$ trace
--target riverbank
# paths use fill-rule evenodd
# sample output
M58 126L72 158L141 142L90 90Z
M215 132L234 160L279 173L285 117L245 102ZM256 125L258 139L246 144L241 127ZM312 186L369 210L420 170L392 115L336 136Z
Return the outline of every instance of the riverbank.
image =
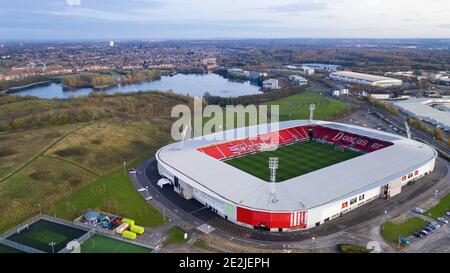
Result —
M50 80L46 81L42 81L29 84L15 87L12 87L8 89L0 91L0 93L7 94L13 94L21 91L26 89L38 86L44 86L52 83L53 82L58 82L55 80Z

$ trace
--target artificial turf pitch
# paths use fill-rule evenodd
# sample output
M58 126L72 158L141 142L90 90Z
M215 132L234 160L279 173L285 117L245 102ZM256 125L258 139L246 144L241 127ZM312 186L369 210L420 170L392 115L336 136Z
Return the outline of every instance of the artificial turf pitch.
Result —
M99 235L94 235L83 243L81 246L81 252L84 253L151 253L152 249L128 243Z
M313 141L307 141L279 147L274 151L265 151L236 158L231 159L224 161L228 164L259 178L265 181L270 181L270 175L267 161L269 157L279 157L279 166L276 174L277 182L281 182L311 172L354 158L362 154L349 150L336 149L334 145L320 143Z
M60 224L55 223L45 220L41 219L34 223L29 226L29 228L23 230L19 233L15 233L9 236L7 239L45 252L51 253L52 249L50 243L55 243L54 247L54 251L57 252L64 248L71 241L77 239L87 232L85 231Z

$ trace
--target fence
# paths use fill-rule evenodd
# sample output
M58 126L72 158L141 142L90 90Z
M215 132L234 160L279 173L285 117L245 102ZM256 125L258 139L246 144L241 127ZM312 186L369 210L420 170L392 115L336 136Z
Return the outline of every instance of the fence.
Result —
M46 253L42 251L31 247L26 246L4 238L0 238L0 244L22 251L26 253Z

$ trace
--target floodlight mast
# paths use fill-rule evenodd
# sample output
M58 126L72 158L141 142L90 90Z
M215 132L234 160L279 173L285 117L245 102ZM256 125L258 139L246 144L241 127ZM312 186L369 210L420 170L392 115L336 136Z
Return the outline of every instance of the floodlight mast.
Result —
M311 104L309 105L310 115L310 121L314 120L313 119L315 107L315 104Z
M278 168L279 162L279 158L277 157L269 157L269 161L270 179L270 187L271 199L272 203L274 203L278 202L278 199L276 197L276 171Z

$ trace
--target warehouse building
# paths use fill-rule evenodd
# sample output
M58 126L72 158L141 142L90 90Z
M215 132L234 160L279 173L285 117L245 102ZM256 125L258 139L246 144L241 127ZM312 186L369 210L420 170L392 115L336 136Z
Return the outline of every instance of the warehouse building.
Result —
M340 71L329 74L330 78L340 81L357 84L369 85L375 87L383 87L400 86L403 84L402 80L386 77L367 74L348 71Z

